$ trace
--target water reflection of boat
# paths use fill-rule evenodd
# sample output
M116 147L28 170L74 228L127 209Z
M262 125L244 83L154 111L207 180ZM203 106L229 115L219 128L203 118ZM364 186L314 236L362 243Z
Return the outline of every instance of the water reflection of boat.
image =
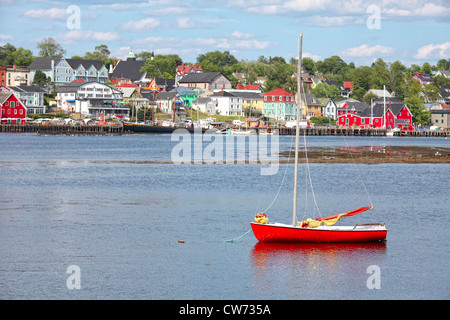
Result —
M320 257L322 263L329 264L334 264L338 261L353 261L355 255L371 256L371 257L384 255L386 251L386 242L345 243L305 243L257 242L251 252L252 263L256 267L284 266L290 261L297 261L298 264L301 261L311 262L311 258L316 257ZM307 262L304 267L308 265Z
M283 242L257 242L252 250L252 257L256 260L265 259L269 257L273 258L294 255L325 254L341 254L343 255L356 253L359 251L366 253L370 252L383 254L386 250L386 242L372 242L350 243L305 243Z

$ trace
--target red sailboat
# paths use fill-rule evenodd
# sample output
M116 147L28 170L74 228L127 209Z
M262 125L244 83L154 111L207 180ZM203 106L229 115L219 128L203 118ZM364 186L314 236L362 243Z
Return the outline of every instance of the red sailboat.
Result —
M358 224L353 226L334 226L334 224L344 217L353 216L373 208L372 206L358 208L358 209L317 219L309 219L298 222L296 212L298 169L299 133L299 127L300 105L302 97L301 76L301 52L303 34L301 32L299 40L298 88L299 96L297 107L297 116L295 156L294 193L293 194L293 213L292 224L275 223L269 222L265 214L261 213L257 214L255 218L255 222L251 222L251 227L256 238L261 242L292 242L296 243L309 242L363 242L382 241L386 239L387 231L384 223Z

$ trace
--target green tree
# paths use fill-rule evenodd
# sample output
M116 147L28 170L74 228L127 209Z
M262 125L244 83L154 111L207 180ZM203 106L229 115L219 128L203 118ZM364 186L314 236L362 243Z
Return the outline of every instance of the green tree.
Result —
M203 54L198 55L197 59L197 63L202 66L203 70L206 72L221 72L231 80L233 78L232 74L235 70L235 65L238 65L238 60L228 51L221 52L219 51L213 51L215 52L210 52Z
M446 60L447 59L441 59L437 62L436 69L439 70L450 70L450 59Z
M302 58L302 68L305 72L310 73L314 73L315 64L313 59L312 59L308 57L304 57L306 58Z
M431 74L432 70L432 69L431 65L427 62L425 62L422 66L421 72L425 74Z
M396 61L391 63L389 67L389 77L387 89L392 93L394 91L396 98L403 99L405 95L406 89L406 83L405 78L407 69L400 61Z
M440 87L446 88L450 88L450 78L444 77L446 76L439 75L434 78L434 85L439 88Z
M39 50L39 56L44 57L61 56L65 54L66 52L59 43L57 43L55 39L49 37L37 43L37 47Z
M367 66L361 66L359 67L353 71L353 76L354 76L352 92L351 97L361 101L368 90L371 89L371 80L373 72L372 68L371 68Z
M431 114L425 106L423 97L419 95L422 91L422 87L420 83L416 80L412 80L409 85L408 90L408 97L404 101L412 113L413 121L416 125L425 125L429 123L431 119Z
M436 101L436 100L440 98L440 92L438 87L433 84L429 84L424 87L423 92L425 96L425 100L426 99L430 102Z
M25 66L29 66L34 59L33 55L31 51L20 47L16 49L16 47L9 43L6 44L0 47L0 65L10 65Z
M54 85L52 81L51 82L51 77L47 77L44 72L40 70L36 70L35 74L32 81L32 85L37 86L49 93L54 89Z
M337 98L341 97L341 93L339 89L335 86L333 85L329 85L325 83L319 83L319 84L314 87L316 88L311 89L311 93L313 93L316 97L321 98Z
M270 63L266 65L265 64L264 73L266 80L263 86L264 92L268 92L277 88L282 88L291 93L295 93L297 89L297 79L291 75L296 71L295 67L289 64L283 63L284 59L282 60L276 60L277 62Z
M96 46L94 51L92 52L86 52L84 58L84 59L89 60L97 60L101 61L104 65L107 65L110 53L109 49L108 49L107 45L101 44L103 45Z
M152 59L147 59L144 65L141 69L140 72L147 72L147 77L151 77L173 79L175 72L177 66L182 64L182 59L178 55L174 54L168 55L157 55Z

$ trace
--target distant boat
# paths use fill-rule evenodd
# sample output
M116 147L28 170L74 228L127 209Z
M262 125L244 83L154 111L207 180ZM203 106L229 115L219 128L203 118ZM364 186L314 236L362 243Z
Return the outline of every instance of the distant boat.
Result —
M190 132L194 132L194 130L200 130L205 133L206 129L204 128L196 128L190 127L184 128L186 127L166 126L156 126L149 124L142 124L130 122L126 122L124 123L123 124L124 128L124 132L129 131L127 132L146 133L158 133L160 134L171 133L178 129L182 128L187 130Z
M373 208L372 206L363 207L347 212L316 219L309 219L298 222L296 213L297 195L299 136L299 129L300 105L302 96L301 92L301 50L303 34L301 32L299 40L298 92L299 96L296 115L297 119L296 132L295 165L292 224L274 223L270 222L265 213L260 213L255 216L255 222L250 222L253 233L259 242L288 242L292 243L315 242L364 242L381 241L386 239L387 231L384 223L358 224L353 226L334 226L341 218L355 215L366 211Z

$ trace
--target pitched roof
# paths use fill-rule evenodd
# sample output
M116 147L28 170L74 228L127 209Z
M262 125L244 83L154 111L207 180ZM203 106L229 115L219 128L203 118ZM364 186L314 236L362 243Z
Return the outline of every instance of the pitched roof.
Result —
M34 93L38 92L41 93L45 93L45 91L39 87L35 86L31 86L22 85L18 86L9 86L9 87L12 91L23 92L27 92Z
M257 92L247 91L232 91L233 95L240 97L244 99L262 99L262 95L261 94Z
M77 92L77 91L80 86L85 84L89 82L79 81L73 81L69 83L64 85L60 85L57 90L57 93L70 92Z
M321 103L320 101L314 94L310 93L304 93L303 96L303 98L307 105L311 105L316 104L321 105Z
M183 64L176 67L176 72L178 75L182 75L187 74L192 71L196 72L200 72L203 71L202 67L195 64L193 65L185 65Z
M13 93L11 92L0 92L0 104L3 104Z
M221 72L204 72L202 73L192 73L188 74L182 78L179 82L180 83L209 83L219 76L223 76L226 78Z
M215 93L209 96L213 97L211 96L218 97L237 97L234 94L226 91L220 91Z
M30 67L29 65L30 70L50 70L51 68L51 61L53 60L55 65L63 58L59 56L57 57L36 57L30 65Z
M127 59L128 60L118 62L109 78L124 78L129 79L133 81L139 80L147 72L141 72L140 69L144 66L145 62L141 60Z
M101 61L97 60L93 60L77 59L65 59L70 66L74 69L78 68L80 64L86 69L90 68L92 65L98 70L102 68L103 67L103 63Z
M294 95L281 88L278 88L263 94L263 96L294 96Z

